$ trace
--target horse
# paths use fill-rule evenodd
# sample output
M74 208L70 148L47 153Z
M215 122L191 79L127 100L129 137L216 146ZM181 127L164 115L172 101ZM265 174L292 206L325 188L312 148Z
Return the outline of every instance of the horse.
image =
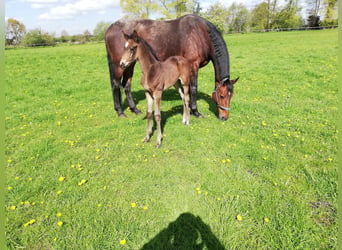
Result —
M164 61L171 56L182 56L188 60L191 68L190 83L190 105L191 113L198 117L202 117L197 108L197 81L199 68L203 67L211 61L213 63L215 71L215 85L214 89L217 94L216 100L218 111L218 117L223 120L227 120L230 112L230 102L233 91L233 87L237 80L230 80L230 66L228 49L222 35L212 23L201 17L193 14L189 14L175 19L163 21L157 21L146 19L119 20L111 24L108 28L105 35L105 40L110 79L115 110L120 117L126 117L122 109L121 92L120 86L122 85L127 98L129 108L137 114L142 113L136 106L131 93L131 85L135 63L124 69L120 67L120 61L123 53L125 40L122 31L126 33L130 34L135 30L141 38L147 41L154 51L156 56L159 60Z
M189 62L184 57L178 56L172 56L163 61L158 60L150 46L145 40L138 36L137 32L134 30L132 34L125 34L123 31L123 35L126 41L124 45L124 51L120 63L120 67L124 69L136 61L139 61L142 73L141 83L145 91L147 102L147 111L146 115L147 119L147 133L144 142L149 142L152 134L152 112L153 100L155 103L155 108L154 117L157 127L157 140L156 147L160 148L162 139L161 122L161 115L160 108L163 90L167 89L174 85L180 94L183 101L183 124L189 125L190 121L190 113L189 104L190 100L189 93L190 78L191 70Z

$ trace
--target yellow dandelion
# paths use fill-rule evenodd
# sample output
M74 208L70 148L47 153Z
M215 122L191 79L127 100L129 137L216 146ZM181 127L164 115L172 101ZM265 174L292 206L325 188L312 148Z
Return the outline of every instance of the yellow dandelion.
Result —
M102 207L102 204L99 204L96 206L101 207Z
M83 179L77 184L80 186L84 185L87 181L88 180Z
M63 191L61 190L59 190L55 193L58 195L62 194Z
M61 217L62 215L61 211L60 213L59 211L56 215L57 217Z
M219 197L216 199L219 201L221 201L221 198Z
M66 179L64 178L66 177L63 176L59 177L58 181L59 179L59 182L62 182Z
M265 217L264 220L265 223L268 223L270 221L269 218Z
M107 188L107 186L105 186L104 185L103 190L106 190Z
M121 239L119 243L121 244L119 245L125 245L126 244L126 240L124 239L122 241Z
M236 217L236 218L238 221L242 221L242 217L239 213Z
M35 219L31 219L31 220L24 224L24 228L25 227L29 226L35 223L37 221Z
M13 206L10 206L10 210L16 210L17 207L15 205L11 205Z
M148 206L144 206L143 208L144 210L148 210L149 209Z
M267 126L267 125L266 121L262 121L261 125L262 123L262 126Z
M7 190L12 190L14 188L10 186L9 187L8 185Z
M59 221L57 224L57 226L62 227L64 223L65 222Z
M134 202L132 204L131 202L131 207L134 208L138 205Z

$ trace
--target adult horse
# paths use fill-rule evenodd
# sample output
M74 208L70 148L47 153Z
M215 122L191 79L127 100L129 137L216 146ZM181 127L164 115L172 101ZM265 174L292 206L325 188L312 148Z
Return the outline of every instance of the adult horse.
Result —
M120 117L125 117L122 108L121 93L120 89L121 83L124 88L128 103L131 110L136 113L141 113L137 108L134 102L131 92L131 84L135 62L123 70L120 66L120 62L124 49L125 40L122 32L129 34L136 30L139 36L143 38L153 49L157 57L161 62L172 56L184 56L189 62L191 67L190 88L190 108L192 113L199 118L201 115L197 109L197 80L199 68L203 67L212 61L215 71L215 88L213 98L216 102L218 107L218 117L223 120L227 120L229 116L230 106L230 102L233 92L233 85L237 80L230 80L230 73L229 54L223 37L214 25L208 21L196 15L186 15L176 19L164 21L156 21L147 19L129 20L120 20L112 24L106 32L105 38L112 91L114 102L114 108Z

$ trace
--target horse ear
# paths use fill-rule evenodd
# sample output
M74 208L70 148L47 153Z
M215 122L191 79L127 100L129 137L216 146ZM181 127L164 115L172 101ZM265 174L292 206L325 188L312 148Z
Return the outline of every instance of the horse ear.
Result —
M134 30L132 35L132 39L137 43L139 43L140 40L138 35L136 31L137 30Z
M123 31L122 32L123 35L126 41L127 40L129 39L129 35L128 35Z
M231 83L234 84L238 81L240 77L235 78L237 79L231 80Z

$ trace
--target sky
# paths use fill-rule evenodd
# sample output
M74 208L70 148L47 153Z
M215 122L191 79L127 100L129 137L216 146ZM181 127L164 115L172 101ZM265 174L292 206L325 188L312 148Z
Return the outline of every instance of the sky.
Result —
M61 32L65 31L70 35L82 34L86 29L92 33L97 24L102 21L112 23L119 19L124 15L120 7L120 0L6 0L5 5L5 19L13 18L23 23L28 31L34 29L39 28L46 32L52 33L56 36L60 36ZM201 7L204 9L213 4L213 0L205 0L200 1ZM248 7L253 2L261 2L261 0L233 0L238 3L244 3ZM219 0L229 5L234 1Z

